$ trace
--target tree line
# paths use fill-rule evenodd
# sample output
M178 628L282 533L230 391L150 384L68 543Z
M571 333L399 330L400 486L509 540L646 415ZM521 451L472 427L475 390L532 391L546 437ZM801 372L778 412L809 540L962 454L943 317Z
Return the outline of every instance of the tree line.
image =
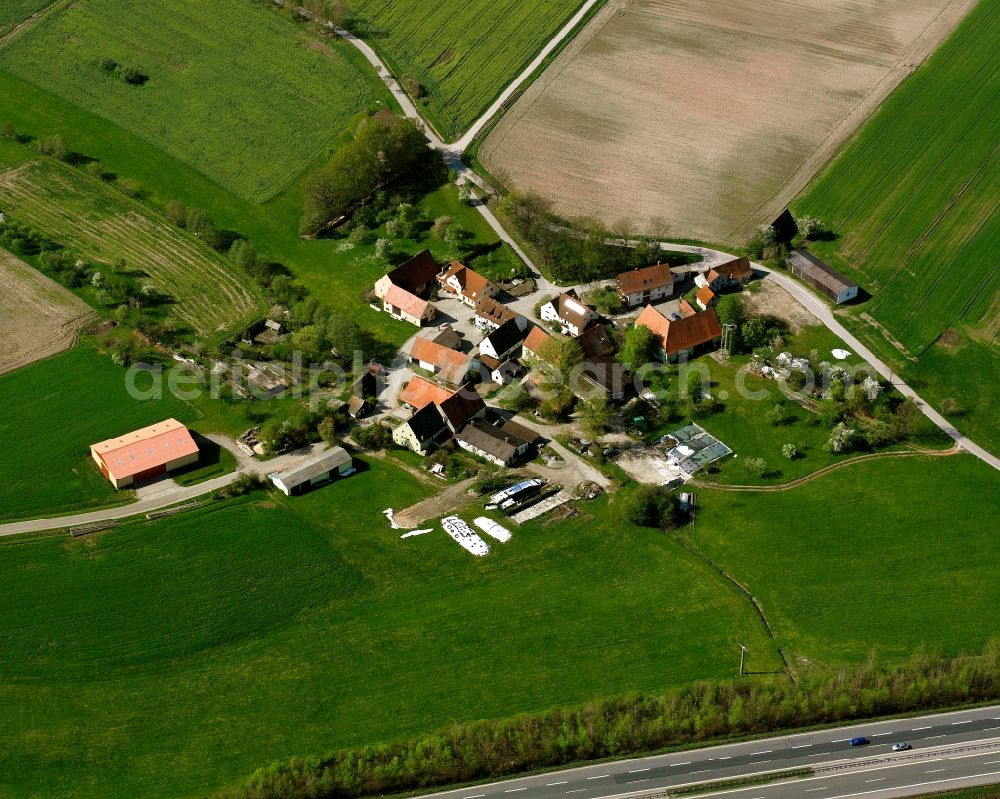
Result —
M871 654L865 662L836 670L807 672L796 681L727 680L698 682L654 696L631 695L596 701L578 707L525 714L505 719L468 722L419 738L339 750L320 757L297 757L258 769L243 784L221 791L219 799L339 799L430 788L603 758L631 756L670 747L738 735L763 734L808 725L833 723L993 700L1000 696L1000 641L992 640L981 654L950 658L921 651L902 663L886 663Z

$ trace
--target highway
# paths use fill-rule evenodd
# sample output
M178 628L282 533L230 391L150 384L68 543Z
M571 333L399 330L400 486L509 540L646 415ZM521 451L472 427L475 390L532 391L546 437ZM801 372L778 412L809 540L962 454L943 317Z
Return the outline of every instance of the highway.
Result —
M1000 706L867 723L626 760L608 762L424 795L423 799L608 799L663 794L666 788L806 767L816 770L812 777L697 794L703 796L727 795L739 799L835 799L850 797L885 799L968 786L1000 783ZM859 735L870 739L870 744L851 748L848 740ZM890 749L895 742L908 742L913 749L895 753Z

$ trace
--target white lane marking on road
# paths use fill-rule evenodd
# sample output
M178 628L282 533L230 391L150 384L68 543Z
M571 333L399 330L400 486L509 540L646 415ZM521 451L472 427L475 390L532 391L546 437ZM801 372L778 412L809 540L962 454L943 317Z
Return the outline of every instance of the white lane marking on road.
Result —
M926 740L936 739L938 738L947 737L943 734L938 734L940 735L928 736L924 739Z
M928 770L924 772L928 774L934 773L937 773L945 771L944 767L939 769Z
M988 773L964 776L960 776L920 782L907 785L895 786L892 788L880 788L863 791L840 794L833 796L827 798L829 799L848 799L852 797L864 796L874 794L883 794L889 790L902 790L942 784L981 777L991 777L1000 775L1000 772L990 772Z
M885 777L881 777L879 778L875 778L866 780L866 783L871 783L880 781L884 781Z
M527 789L526 787L521 787L517 788L507 789L506 788L505 793L519 792Z
M752 762L747 765L758 765L768 763L772 761L769 758L768 760L756 761Z
M696 774L705 773L709 771L709 769L703 769L696 771L690 772L691 775Z
M975 753L963 755L952 756L945 759L952 760L964 759L973 757L988 756L996 754L996 752L982 752L980 753Z
M805 792L813 792L823 790L827 787L825 786L821 786L819 787L805 789Z
M679 762L671 764L671 766L682 766L691 764L692 761L685 761L683 762Z
M560 785L566 784L569 782L567 781L561 781L559 782L555 782L546 784L546 787L550 787Z
M569 794L575 793L579 792L582 792L586 789L573 789L575 790L570 790L565 793Z
M465 799L481 799L486 796L484 795L486 794L479 794L475 795L471 795L462 798Z
M761 751L755 752L751 752L750 755L753 756L769 753L773 750L763 750Z
M731 759L732 756L726 756L722 757L719 757L718 760L726 760Z
M984 731L990 731L1000 729L1000 727L996 726L992 727L984 728L983 732Z
M921 726L923 727L912 728L912 731L918 731L933 728L930 726Z
M850 740L851 739L837 739L830 742L833 743L837 743L846 742Z
M972 720L962 720L964 721L960 721L952 722L951 725L954 726L965 724L972 723Z
M588 780L592 780L604 778L611 776L608 774L601 774L603 775L599 775L588 777L587 778Z
M891 735L894 733L890 732L884 732L882 733L874 734L870 737L879 737Z
M996 761L992 761L986 762L982 765L989 765L996 764L1000 764L1000 760Z
M629 774L640 773L650 771L650 768L640 768L642 769L637 769L628 771Z
M791 749L795 749L808 748L812 746L812 744L802 744L800 745L793 745Z

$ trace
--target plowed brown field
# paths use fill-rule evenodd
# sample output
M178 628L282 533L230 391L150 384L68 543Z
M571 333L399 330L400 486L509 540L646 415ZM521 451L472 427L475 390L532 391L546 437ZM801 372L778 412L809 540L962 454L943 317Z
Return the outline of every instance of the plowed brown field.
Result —
M3 343L0 353L0 375L68 348L73 342L79 329L96 316L91 308L74 294L37 271L4 249L0 248L0 339Z
M554 211L566 217L589 215L610 223L625 216L647 226L652 217L665 217L670 235L733 243L741 242L754 225L774 219L899 82L927 57L968 11L976 0L632 0L612 0L502 119L478 151L483 163L519 189L532 188L554 202Z

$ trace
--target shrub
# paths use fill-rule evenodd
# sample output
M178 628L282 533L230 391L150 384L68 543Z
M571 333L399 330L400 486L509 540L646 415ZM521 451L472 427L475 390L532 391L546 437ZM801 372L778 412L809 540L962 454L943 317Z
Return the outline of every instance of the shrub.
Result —
M407 75L402 78L402 84L409 95L415 99L421 99L424 95L424 90L418 79L411 75Z
M645 485L635 490L625 501L625 516L633 524L644 527L651 527L666 530L673 529L677 525L678 507L677 498L660 487Z
M37 148L40 153L47 155L62 161L67 161L69 157L69 151L63 139L60 135L56 134L41 139L38 143Z
M784 457L790 460L794 460L798 455L799 453L797 449L794 445L790 443L785 443L782 448L782 453Z
M433 223L431 228L431 232L433 236L443 241L448 230L454 223L453 217L447 215L441 215L436 218Z
M169 221L177 227L182 228L186 227L187 210L184 204L178 200L171 200L166 203L165 213Z
M357 427L352 432L352 439L361 446L370 450L376 450L385 448L391 441L391 431L388 426L379 421L364 427Z
M785 424L789 418L787 411L783 403L776 403L768 413L767 418L769 422L772 426L777 426Z
M758 457L750 457L743 460L743 467L749 474L757 478L762 478L767 472L767 465L765 459Z

